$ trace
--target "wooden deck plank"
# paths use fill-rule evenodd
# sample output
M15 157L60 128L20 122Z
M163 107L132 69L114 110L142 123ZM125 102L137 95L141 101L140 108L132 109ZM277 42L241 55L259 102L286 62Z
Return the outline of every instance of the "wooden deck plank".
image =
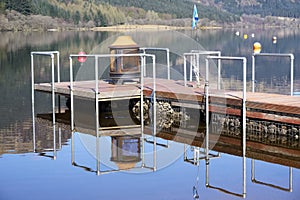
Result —
M248 92L246 101L247 111L247 117L261 119L265 120L280 121L287 123L300 124L300 97L276 94L262 93L256 93ZM185 87L183 81L179 81L162 79L156 79L156 94L157 98L173 99L174 102L192 102L196 104L203 104L205 100L204 88L202 87L198 88L193 86L193 84L188 84L194 87ZM210 89L209 93L210 111L227 114L236 115L241 115L242 97L244 93L237 91L227 91ZM125 98L138 98L140 95L140 84L134 84L114 85L104 81L100 80L98 85L99 93L99 100L107 100ZM95 81L81 81L79 82L74 82L74 95L77 96L94 99L95 97ZM60 83L55 83L55 93L68 96L70 95L70 82L62 82ZM153 89L153 79L145 78L143 94L148 97L151 97ZM51 84L48 83L35 84L35 90L51 93Z

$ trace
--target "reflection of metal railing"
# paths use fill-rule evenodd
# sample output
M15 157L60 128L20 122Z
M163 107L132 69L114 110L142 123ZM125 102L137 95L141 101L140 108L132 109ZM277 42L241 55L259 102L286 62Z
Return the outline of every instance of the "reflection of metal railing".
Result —
M201 160L206 159L206 154L205 149L199 147L187 145L188 144L184 144L184 161L190 163L194 165L199 165L200 161ZM222 153L216 152L216 154L209 153L209 159L218 158L220 158ZM193 156L191 158L188 154L188 149L189 149L193 152Z
M243 63L243 89L242 108L242 143L243 151L242 155L243 159L243 191L242 195L244 199L246 196L246 85L247 59L244 57L227 57L221 56L223 57L215 56L207 56L206 61L205 92L205 96L206 124L206 166L207 180L206 184L208 187L209 183L208 180L209 150L209 59L226 60L233 60L242 61Z
M96 162L97 160L96 169L92 168L94 167L89 167L84 164L79 164L79 163L75 158L75 141L74 143L75 137L75 132L72 132L71 154L71 161L73 166L81 168L85 170L96 174L99 175L107 174L116 172L132 170L137 169L144 169L154 171L156 171L157 164L156 159L157 159L156 154L157 148L156 150L157 145L154 141L152 144L153 144L153 166L148 165L150 163L146 164L145 153L144 149L146 141L142 138L142 134L137 135L135 134L132 135L133 138L138 137L136 138L140 137L141 139L141 160L138 160L141 162L139 166L131 166L130 168L126 168L122 169L123 168L115 169L101 169L100 164L101 166L101 159L100 161L101 156L100 143L99 137L96 137L96 146L95 148L97 152L96 153ZM126 134L127 138L131 134ZM103 151L103 153L107 153L109 151ZM103 137L102 138L106 140L107 138ZM111 143L111 145L117 145L112 143ZM118 150L121 147L117 147ZM137 129L132 129L133 131ZM105 137L109 137L111 136L107 136Z
M289 187L287 188L281 187L283 186L278 186L274 184L268 183L261 181L257 180L255 177L255 161L253 158L251 161L251 181L254 183L263 185L277 189L285 191L292 192L293 185L292 184L293 178L293 174L292 167L289 167Z
M55 61L55 56L56 54L57 62L57 82L60 82L60 71L59 56L59 52L57 51L44 51L42 52L31 52L31 83L32 105L33 135L33 146L34 152L36 151L35 130L35 101L34 92L35 78L34 73L35 69L34 64L34 55L39 56L50 56L51 58L51 82L52 102L52 114L53 134L53 159L56 159L56 139L55 118L55 64L54 59ZM59 101L60 103L60 98Z
M289 54L271 53L254 53L252 56L252 92L255 92L255 81L256 83L255 76L255 72L256 68L255 57L259 56L263 56L280 57L290 57L290 76L291 82L290 95L293 96L294 94L294 56L293 54Z
M167 72L167 79L170 80L170 52L169 48L164 48L148 47L143 47L139 49L142 50L145 55L147 50L154 51L166 51ZM144 76L146 76L146 68L144 70ZM144 63L144 67L146 67L146 66Z

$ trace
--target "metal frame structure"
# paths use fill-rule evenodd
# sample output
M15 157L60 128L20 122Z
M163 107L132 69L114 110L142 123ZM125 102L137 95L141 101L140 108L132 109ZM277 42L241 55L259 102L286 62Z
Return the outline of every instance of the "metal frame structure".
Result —
M35 102L34 87L35 83L34 68L34 56L49 56L51 59L51 83L52 103L52 115L53 135L53 158L55 161L56 157L56 134L55 113L55 60L55 56L56 54L57 62L57 82L60 82L60 69L59 56L59 52L57 51L45 51L41 52L31 52L31 86L32 104L32 108L33 138L33 151L36 152L36 143L35 118Z
M289 54L273 53L254 53L252 56L252 92L255 92L255 84L256 80L255 79L255 72L256 68L255 57L257 56L282 57L290 57L291 62L290 63L290 76L291 82L290 95L293 96L294 94L294 56L293 54Z
M265 183L267 182L260 181L255 178L255 160L253 159L251 159L251 181L254 183L263 185L277 189L289 192L292 192L293 186L293 168L291 167L289 167L289 187L287 188L283 188L285 187L275 185L270 183Z
M244 198L246 197L246 85L247 59L244 57L232 57L220 56L222 57L216 56L207 56L206 61L206 66L205 87L205 96L206 100L205 104L206 116L206 186L208 187L210 186L208 176L209 178L209 168L208 170L209 164L209 60L238 60L243 62L243 88L242 109L242 143L243 149L242 153L243 161L243 192L241 196Z
M198 166L200 162L200 160L206 159L206 154L205 150L201 148L196 146L192 146L190 145L184 144L184 161ZM217 152L217 154L209 154L209 159L218 158L222 157L220 152ZM192 151L193 151L193 157L189 158L187 152L189 146Z
M167 79L170 80L170 52L169 48L164 48L148 47L143 47L139 49L142 50L145 55L147 50L160 51L166 51L166 55L167 67ZM146 68L144 70L144 76L146 76ZM144 63L144 67L146 67L146 66Z
M191 50L191 52L189 53L185 53L183 54L184 60L184 83L186 87L187 77L187 73L186 69L187 63L187 57L189 56L191 57L190 62L190 81L192 81L192 76L193 66L195 66L199 72L200 63L199 62L199 56L202 55L211 56L215 55L219 57L221 56L221 51L207 51L195 50ZM222 88L221 87L221 62L222 61L218 60L218 85L218 89Z
M96 155L97 158L96 159L97 161L96 170L94 170L91 168L80 164L80 166L75 160L75 145L73 141L71 146L72 150L71 153L72 161L72 165L77 167L82 168L88 171L95 173L99 176L100 175L106 174L123 171L130 170L128 169L118 169L100 170L100 154L101 154L100 149L100 142L98 139L98 143L96 145L96 151L100 152L99 153L99 155ZM142 149L141 156L141 166L137 166L130 169L140 169L140 168L144 169L148 169L154 171L156 171L156 159L157 159L156 155L156 148L153 153L153 167L147 166L145 163L145 159L144 154L145 154L144 150L145 140L141 139L141 145ZM73 136L72 140L74 140L76 138ZM153 143L154 146L156 147L156 144ZM73 132L72 135L74 134Z
M144 54L104 54L86 55L72 54L69 56L70 66L70 88L71 110L71 119L72 141L72 146L74 146L73 141L74 143L74 130L75 132L74 125L74 101L73 68L73 57L81 57L83 56L95 59L95 88L93 89L95 94L95 117L96 123L95 127L96 133L96 144L97 150L96 148L97 166L97 174L100 174L100 168L99 139L100 135L99 131L100 127L99 118L99 78L98 68L99 58L123 57L134 57L139 56L141 59L141 65L142 63L140 74L141 74L140 79L140 101L142 107L144 100L143 101L144 74L144 70L146 63L146 58L149 57L152 59L153 71L153 90L152 94L153 104L153 119L153 123L154 153L154 162L156 167L156 164L156 124L156 68L156 59L155 55L142 53ZM143 118L144 114L143 109L139 109L141 110L141 123L143 124L144 119ZM141 126L142 140L144 140L144 133L143 126ZM73 160L73 155L72 158ZM144 151L144 147L143 148Z

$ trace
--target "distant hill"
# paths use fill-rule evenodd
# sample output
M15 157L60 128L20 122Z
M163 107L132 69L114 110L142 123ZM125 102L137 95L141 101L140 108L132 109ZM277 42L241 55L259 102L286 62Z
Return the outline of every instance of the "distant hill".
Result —
M193 4L197 4L201 19L202 18L208 18L212 20L231 21L235 19L234 15L240 16L243 14L252 15L271 16L276 16L298 18L300 17L300 0L153 0L149 1L133 0L95 0L101 2L105 2L110 4L114 6L131 7L132 6L161 13L166 13L174 15L178 18L185 18L190 17L191 13L191 9Z
M205 0L201 1L201 0L197 2L210 2L212 6L213 5L234 14L240 15L244 14L253 15L260 15L264 17L267 16L279 16L284 17L299 18L300 16L300 0Z
M191 18L193 10L193 6L195 3L199 6L197 7L200 18L207 18L211 20L215 20L219 22L232 22L240 20L235 14L231 14L227 11L218 9L219 8L215 6L211 6L201 3L201 1L181 0L150 0L146 1L136 0L95 0L98 2L108 3L111 5L119 7L134 7L141 8L145 10L152 10L158 13L162 13L169 14L173 16L173 18Z
M123 24L154 24L180 26L190 26L194 4L197 5L199 17L199 25L204 26L234 26L232 25L257 24L262 25L269 24L278 26L283 24L285 26L291 24L299 27L300 21L300 0L147 0L50 0L0 0L0 30L6 30L43 29L56 28L85 27L89 28L97 26L107 26ZM283 21L277 20L276 16L285 17Z

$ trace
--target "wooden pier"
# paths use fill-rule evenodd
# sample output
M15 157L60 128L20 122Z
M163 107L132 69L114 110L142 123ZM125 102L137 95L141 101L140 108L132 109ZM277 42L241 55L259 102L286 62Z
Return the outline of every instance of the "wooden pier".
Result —
M247 112L246 113L247 118L272 121L290 124L300 125L300 96L292 96L275 94L247 92L246 107ZM163 79L156 79L156 98L169 100L173 106L188 107L198 109L204 109L205 98L204 83L202 83L199 88L193 83L189 83L185 87L183 81L179 81ZM241 116L242 110L242 99L243 93L235 91L213 90L209 90L209 112L238 116ZM101 80L98 87L99 91L99 101L106 101L124 99L139 98L141 93L141 83L134 83L117 85ZM73 82L73 88L74 96L91 99L95 99L95 81L81 81L79 82ZM59 83L55 83L55 94L70 96L70 82L61 82ZM153 80L145 77L143 88L143 96L150 98L153 93ZM34 84L34 88L36 91L52 93L52 91L50 83Z

